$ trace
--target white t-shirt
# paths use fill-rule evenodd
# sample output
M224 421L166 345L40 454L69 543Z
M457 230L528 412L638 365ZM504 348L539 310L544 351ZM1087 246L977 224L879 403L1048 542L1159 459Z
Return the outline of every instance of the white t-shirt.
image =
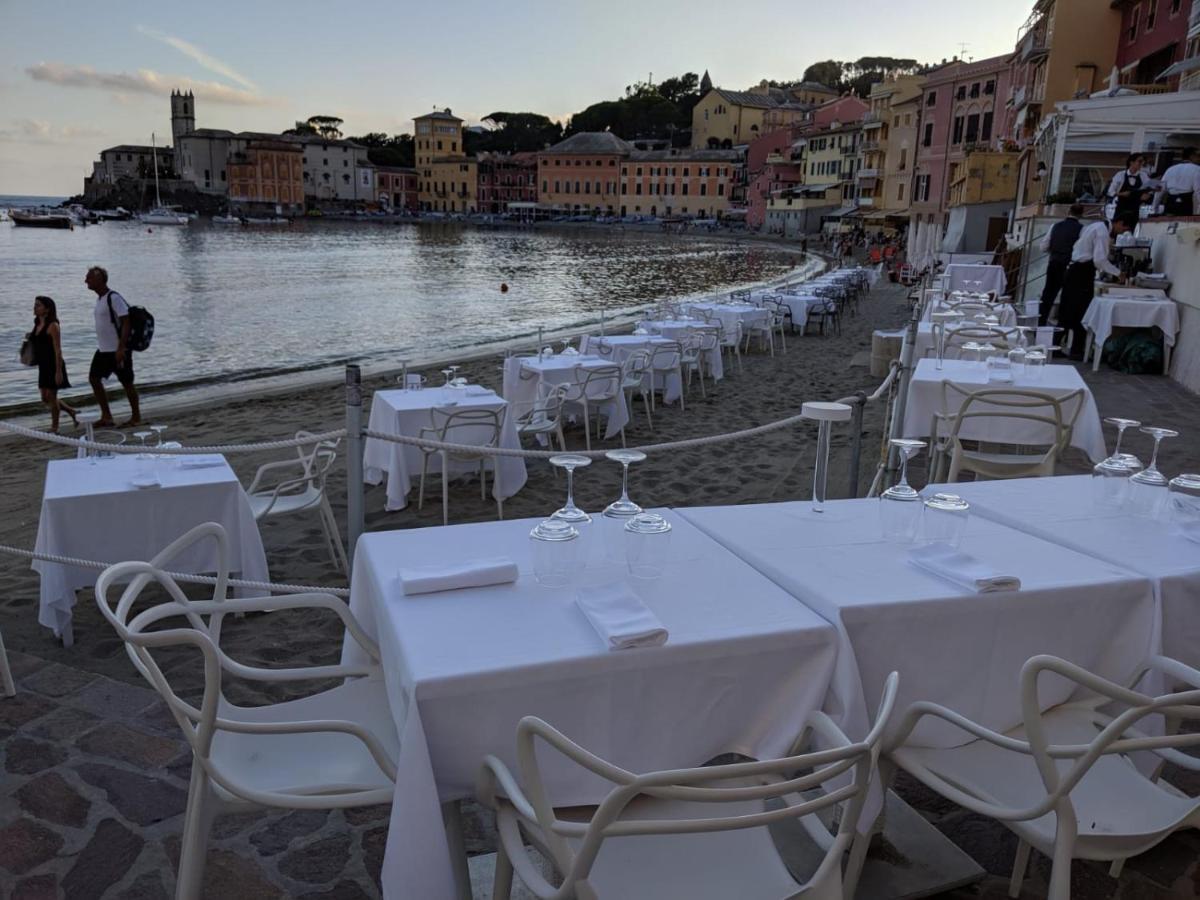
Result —
M119 293L113 291L98 297L94 310L94 318L97 337L97 349L102 352L114 352L118 349L119 333L113 324L112 317L115 316L119 326L121 318L129 315L129 306ZM109 299L111 299L112 315L109 311Z

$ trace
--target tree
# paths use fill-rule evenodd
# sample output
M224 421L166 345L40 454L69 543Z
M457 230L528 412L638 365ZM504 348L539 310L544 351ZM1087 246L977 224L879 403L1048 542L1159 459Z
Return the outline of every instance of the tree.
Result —
M657 85L646 82L637 82L626 87L623 98L593 104L572 116L566 127L566 135L589 131L610 131L626 139L670 139L673 143L685 145L689 139L692 110L700 98L698 87L699 79L695 73L686 73L681 76L666 79Z
M484 152L516 152L537 151L562 139L562 126L543 115L530 112L510 112L498 111L490 114L482 120L489 128L483 132L469 131L464 134L464 149L469 154Z
M802 80L819 83L833 89L840 90L844 87L844 71L845 63L833 60L827 60L810 65L804 72Z
M315 115L302 122L298 120L292 129L288 129L284 134L303 135L317 135L328 140L337 140L343 136L340 128L343 123L343 119L333 116Z
M415 148L412 135L402 134L390 136L382 132L373 132L360 136L353 136L348 139L368 148L368 159L376 165L407 167L411 168L415 163Z

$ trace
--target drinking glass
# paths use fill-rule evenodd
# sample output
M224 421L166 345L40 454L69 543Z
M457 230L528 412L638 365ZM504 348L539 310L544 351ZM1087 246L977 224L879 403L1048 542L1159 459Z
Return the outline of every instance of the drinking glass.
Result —
M975 362L979 362L982 346L974 341L967 341L962 344L960 352L960 360Z
M444 383L444 387L449 387L450 383L451 377L453 373L451 368L446 368L441 370L445 380Z
M1107 424L1115 425L1118 429L1118 438L1111 458L1118 460L1126 466L1131 469L1131 474L1144 468L1143 464L1137 456L1133 454L1120 452L1125 430L1129 427L1140 427L1141 422L1136 420L1114 417L1110 417L1103 420Z
M946 544L953 548L957 549L965 533L969 517L969 504L958 495L949 493L938 493L924 502L922 518L922 535L924 542Z
M639 505L631 501L628 494L629 464L643 461L647 458L644 452L632 449L617 449L609 451L605 454L606 458L620 463L623 467L621 497L607 506L603 512L604 516L612 518L625 518L634 516L643 511Z
M144 460L150 458L145 450L146 446L146 439L151 436L154 432L147 430L134 432L134 436L139 439L141 450L137 455L137 459Z
M1151 436L1155 441L1151 461L1147 468L1130 476L1130 504L1135 515L1154 517L1165 500L1167 491L1168 479L1157 469L1157 458L1162 439L1177 437L1179 433L1172 429L1157 427L1142 427L1138 430Z
M1025 378L1027 382L1033 383L1037 383L1042 380L1046 363L1046 356L1045 352L1038 348L1034 348L1027 351L1025 359Z
M1017 346L1007 352L1008 359L1011 376L1013 380L1024 377L1026 369L1027 353L1023 346Z
M152 432L154 432L156 436L156 446L161 447L163 446L163 439L162 434L169 426L158 424L149 426Z
M1178 476L1170 481L1168 487L1168 518L1171 523L1182 528L1192 530L1200 528L1200 474L1190 474L1186 473Z
M577 561L580 533L574 526L565 521L551 517L536 525L530 533L532 543L534 575L536 581L544 587L562 588L570 584L577 569Z
M624 529L626 540L626 561L631 576L644 579L652 579L662 577L669 559L672 525L660 514L643 512L635 515L625 522Z
M1011 384L1013 380L1013 374L1010 359L1007 352L994 349L987 357L987 374L989 383Z
M572 524L586 524L592 521L590 515L576 506L573 497L573 474L575 469L585 467L591 464L591 458L575 454L560 454L550 457L549 463L566 471L567 489L567 496L565 505L554 513L552 517Z
M910 542L914 537L921 513L920 494L907 483L907 468L909 460L926 446L926 442L912 439L892 439L888 443L897 449L901 463L900 481L881 493L881 529L885 540L900 542Z

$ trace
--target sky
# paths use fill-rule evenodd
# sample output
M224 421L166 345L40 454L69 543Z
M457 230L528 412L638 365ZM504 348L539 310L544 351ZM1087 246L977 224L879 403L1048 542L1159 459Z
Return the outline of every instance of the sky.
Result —
M947 0L761 0L745 5L715 0L520 0L504 3L458 0L447 4L365 0L343 4L302 0L207 0L191 3L114 0L0 0L0 194L68 195L78 193L99 150L116 144L170 141L169 94L174 87L195 92L198 127L276 131L317 113L342 117L346 134L412 132L412 116L448 106L472 125L492 111L531 111L562 119L594 102L619 97L627 84L708 70L717 86L742 90L764 79L797 79L813 61L887 55L935 63L961 53L977 60L1011 51L1033 0L992 0L987 4Z

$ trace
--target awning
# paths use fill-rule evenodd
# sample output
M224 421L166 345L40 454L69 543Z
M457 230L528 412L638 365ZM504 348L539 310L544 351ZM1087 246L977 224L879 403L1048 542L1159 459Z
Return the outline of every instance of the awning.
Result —
M842 218L854 216L858 213L858 207L855 205L848 205L850 206L845 206L831 213L825 214L822 218Z
M1163 71L1155 80L1159 81L1200 68L1200 56L1182 60L1173 64Z

